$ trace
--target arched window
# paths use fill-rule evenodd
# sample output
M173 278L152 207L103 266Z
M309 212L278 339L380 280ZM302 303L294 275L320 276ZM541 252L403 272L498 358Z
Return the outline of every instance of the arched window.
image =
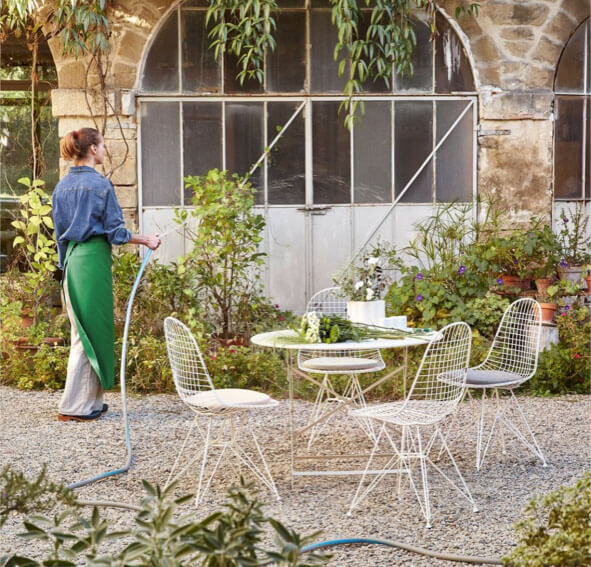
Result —
M277 14L276 49L265 58L263 85L255 81L238 84L236 64L229 56L216 63L204 25L207 2L195 0L172 9L157 30L148 49L140 76L140 219L144 230L162 230L172 216L171 207L187 205L191 197L183 191L183 176L204 174L214 167L245 175L281 131L281 136L251 178L257 189L257 203L264 208L268 227L267 246L271 274L266 290L284 306L296 308L304 303L303 297L292 298L300 289L308 295L330 283L330 275L338 270L393 203L414 207L396 219L389 238L407 237L413 221L431 212L438 202L472 202L476 193L475 88L470 64L457 35L444 15L437 14L438 38L432 43L428 26L420 19L414 24L418 44L413 55L414 75L395 78L389 90L383 81L369 83L359 99L364 101L365 111L349 132L344 125L344 113L339 114L345 78L338 76L333 54L338 32L331 22L331 9L328 1L316 1L286 0ZM301 275L284 282L280 272L285 264L306 266ZM282 298L289 288L294 292L286 302ZM170 258L182 252L180 241Z
M591 143L590 139L591 119L591 26L589 18L579 25L564 49L557 68L555 80L555 141L554 164L554 199L559 200L578 200L591 199L591 183L590 160Z

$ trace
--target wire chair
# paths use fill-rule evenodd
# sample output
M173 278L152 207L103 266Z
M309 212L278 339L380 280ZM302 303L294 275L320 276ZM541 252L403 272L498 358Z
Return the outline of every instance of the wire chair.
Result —
M307 426L310 432L308 440L308 450L312 446L318 435L335 414L351 404L357 407L366 407L364 395L357 374L381 371L385 366L380 350L373 350L347 351L334 351L302 350L298 352L298 368L308 374L319 374L323 375ZM315 312L319 315L336 315L347 319L347 304L340 287L329 287L316 292L307 303L306 313ZM375 440L372 423L359 417L358 423L371 439ZM343 389L339 391L330 376L345 375L349 377Z
M181 475L201 457L195 505L198 506L207 492L224 456L233 455L236 459L235 463L230 459L231 467L245 465L274 495L279 500L279 495L270 471L252 427L247 424L249 411L275 407L279 403L265 394L251 390L233 388L215 389L198 345L191 331L180 321L172 317L167 317L164 322L164 329L168 354L176 389L182 401L196 414L166 482L166 486ZM194 428L201 434L203 444L193 459L173 478L175 471ZM243 437L248 434L251 436L258 456L259 464L243 450ZM220 448L220 453L209 476L205 482L205 474L209 451L214 447ZM218 428L212 428L213 419L218 417L221 421ZM202 417L208 418L205 429L200 422Z
M476 465L480 471L491 441L498 426L500 433L502 450L505 454L504 425L516 435L517 439L547 466L547 462L538 444L513 390L536 374L541 332L541 308L536 300L529 298L521 298L509 305L503 316L491 347L484 362L478 366L468 369L466 383L468 388L478 389L482 390L481 408L477 432ZM499 394L499 390L509 390L511 399L525 428L525 434L508 417L501 406ZM496 411L486 444L483 444L486 408L487 389L492 389L496 404Z
M416 376L405 400L397 402L390 402L351 411L351 416L367 418L378 422L379 429L373 449L349 509L348 516L387 474L398 473L398 492L400 496L402 475L407 475L411 487L418 501L423 515L427 521L427 527L431 526L430 490L428 481L427 466L433 467L446 480L477 510L476 505L441 431L439 425L445 418L454 412L465 391L465 382L471 347L471 329L465 322L449 324L439 332L441 336L428 344ZM448 455L460 483L455 482L428 456L437 438L441 442L443 451ZM393 454L384 467L372 469L375 459L379 458L378 449L382 441ZM420 468L422 495L413 477L413 469L417 463ZM396 440L392 434L392 426L401 427L400 439ZM364 487L367 474L375 475L368 485ZM420 430L426 427L430 427L428 435L424 438Z

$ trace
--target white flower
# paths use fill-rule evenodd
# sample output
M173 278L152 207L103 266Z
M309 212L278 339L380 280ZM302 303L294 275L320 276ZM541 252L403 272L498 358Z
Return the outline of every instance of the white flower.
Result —
M363 281L358 281L355 285L355 290L359 290L363 287L364 283Z
M373 256L375 257L370 257L367 261L368 264L371 265L376 265L379 261L379 257L377 257Z
M373 289L369 288L367 290L366 297L366 301L370 301L372 300L374 296L374 292Z

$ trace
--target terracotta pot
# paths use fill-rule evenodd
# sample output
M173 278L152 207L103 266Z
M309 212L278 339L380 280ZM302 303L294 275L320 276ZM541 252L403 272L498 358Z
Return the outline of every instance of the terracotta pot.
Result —
M587 286L586 295L591 295L591 275L585 277L586 285Z
M501 277L503 281L503 285L508 288L510 287L519 289L523 291L529 290L531 287L531 280L529 279L521 278L517 276L513 275L502 275Z
M212 334L212 338L215 342L216 346L226 347L224 348L243 346L249 346L249 341L248 337L244 336L238 336L226 338L220 337L216 334Z
M41 345L32 345L28 343L28 339L25 337L19 337L15 342L15 347L19 350L31 352L35 352L39 349ZM59 337L46 337L42 339L42 344L46 344L52 347L59 346L63 346L64 342L64 339Z
M541 295L545 295L549 286L552 285L552 278L540 278L535 280L535 284L538 292Z
M557 308L557 305L552 303L539 303L541 308L542 316L542 323L552 323L554 320L555 312Z

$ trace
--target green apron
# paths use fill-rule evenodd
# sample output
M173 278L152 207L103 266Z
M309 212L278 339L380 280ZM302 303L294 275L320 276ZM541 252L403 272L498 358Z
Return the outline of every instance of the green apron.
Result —
M85 352L104 389L112 389L114 385L114 330L112 264L111 246L104 236L94 236L84 242L69 241L64 264L65 276L67 280L69 297L73 309L75 321Z

